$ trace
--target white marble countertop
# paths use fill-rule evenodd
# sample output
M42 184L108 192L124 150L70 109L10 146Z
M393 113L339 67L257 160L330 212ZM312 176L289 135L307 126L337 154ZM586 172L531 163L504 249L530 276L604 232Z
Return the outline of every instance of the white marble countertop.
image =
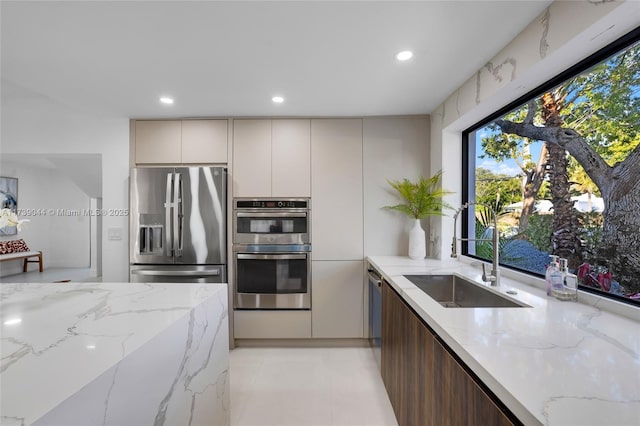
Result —
M206 300L224 293L222 300L226 302L227 284L61 283L55 284L1 284L0 303L2 360L0 366L2 424L31 424L156 336L186 316Z
M640 322L583 303L560 301L547 296L543 289L502 276L500 288L490 288L530 306L521 308L444 308L402 275L420 274L456 273L482 284L480 271L471 265L453 260L412 260L406 257L372 256L367 259L391 284L423 319L505 404L524 424L569 425L640 425ZM507 295L506 290L517 290L517 295Z

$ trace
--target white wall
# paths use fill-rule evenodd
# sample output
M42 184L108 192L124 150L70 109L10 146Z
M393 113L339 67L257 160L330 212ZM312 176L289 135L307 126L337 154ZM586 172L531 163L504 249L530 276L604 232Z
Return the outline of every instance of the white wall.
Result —
M420 176L427 177L429 148L429 116L418 117L387 117L363 118L363 154L364 256L377 255L408 255L408 235L414 221L400 212L384 209L382 206L400 204L401 200L386 180L401 180L406 178L415 182ZM428 232L425 220L424 229Z
M23 215L19 218L29 220L18 235L2 237L2 241L23 238L31 250L39 250L43 252L43 263L45 268L54 267L85 268L90 266L89 250L90 218L86 216L69 216L61 213L59 209L74 212L89 208L89 197L70 180L53 169L2 160L0 166L3 176L18 177L18 209L24 211L39 212L35 216ZM21 262L3 262L0 274L4 276L21 271ZM29 270L35 270L36 266L32 263Z
M461 202L461 132L487 116L533 89L637 27L640 20L640 2L634 1L603 3L580 1L556 1L509 44L434 111L431 116L431 170L444 170L443 187L456 192L446 199L452 205L459 206ZM453 231L453 220L449 217L431 220L431 226L439 232L440 252L438 257L445 258L449 256Z
M0 152L6 154L78 153L93 154L101 154L103 162L102 193L103 209L128 209L129 143L129 120L125 118L116 118L74 110L43 97L27 93L5 97L2 100L2 118ZM121 281L128 281L128 216L107 216L103 218L102 242L102 250L103 282ZM106 238L109 228L121 228L123 237L121 241L111 241ZM45 191L40 191L39 196L46 197ZM24 206L20 193L20 207Z

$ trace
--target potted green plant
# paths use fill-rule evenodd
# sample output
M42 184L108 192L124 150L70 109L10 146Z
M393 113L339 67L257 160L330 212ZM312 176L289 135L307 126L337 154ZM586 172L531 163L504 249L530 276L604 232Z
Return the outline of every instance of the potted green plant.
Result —
M443 201L443 197L451 192L444 190L440 187L440 181L443 171L439 171L428 179L420 177L417 182L413 182L407 179L392 181L394 180L386 180L391 186L403 199L406 203L383 207L385 208L399 211L414 219L414 224L409 235L409 257L413 259L423 259L426 255L426 248L425 233L420 224L420 220L430 216L444 216L443 209L447 208L452 209L449 205Z

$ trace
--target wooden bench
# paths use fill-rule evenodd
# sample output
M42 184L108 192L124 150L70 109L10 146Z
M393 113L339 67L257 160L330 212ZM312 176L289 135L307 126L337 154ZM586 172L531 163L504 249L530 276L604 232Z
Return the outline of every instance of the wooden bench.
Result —
M41 251L31 251L26 244L23 239L18 240L0 241L0 262L11 260L23 260L23 272L27 272L28 263L39 263L39 272L43 272L43 256Z

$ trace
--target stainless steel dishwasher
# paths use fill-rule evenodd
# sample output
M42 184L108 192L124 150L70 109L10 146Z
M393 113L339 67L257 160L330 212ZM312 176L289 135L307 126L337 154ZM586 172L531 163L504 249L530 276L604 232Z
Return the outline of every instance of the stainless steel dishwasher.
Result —
M373 267L369 264L368 269L369 305L369 342L376 360L379 368L381 368L381 343L382 311L381 289L382 283L382 278L380 273Z

